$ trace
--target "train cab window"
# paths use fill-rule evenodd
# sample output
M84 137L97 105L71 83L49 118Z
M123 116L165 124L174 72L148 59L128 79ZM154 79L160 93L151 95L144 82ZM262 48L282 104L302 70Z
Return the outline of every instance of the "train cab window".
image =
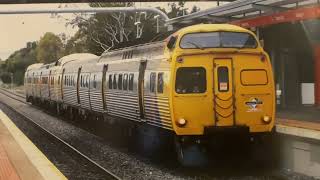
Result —
M121 90L122 90L122 86L123 84L122 79L123 81L122 76L124 75L120 74L118 76L118 89Z
M201 67L182 67L177 69L176 78L175 89L178 94L182 94L199 93L204 93L206 90L206 72L205 68Z
M112 89L112 75L110 73L109 77L108 82L109 89Z
M159 93L163 93L163 88L164 90L163 86L164 88L163 74L165 73L158 73L158 77L157 82L158 80L157 85L157 92Z
M221 92L227 92L229 89L229 80L228 71L228 67L222 66L220 68L219 66L217 70L218 78L218 90Z
M150 75L150 92L154 93L155 91L156 77L156 73L152 72Z
M123 90L127 90L128 88L128 74L124 74L123 83Z
M134 79L134 75L132 72L129 76L129 85L128 89L131 91L133 91L133 85Z
M117 85L116 76L118 75L114 74L113 77L113 89L117 89Z

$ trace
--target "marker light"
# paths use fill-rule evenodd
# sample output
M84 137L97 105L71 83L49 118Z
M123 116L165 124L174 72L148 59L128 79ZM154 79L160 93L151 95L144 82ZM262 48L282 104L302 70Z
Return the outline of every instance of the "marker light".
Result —
M271 121L271 117L267 116L263 116L262 121L267 124L269 124Z
M176 121L177 126L182 127L186 125L187 123L187 121L185 119L181 118Z

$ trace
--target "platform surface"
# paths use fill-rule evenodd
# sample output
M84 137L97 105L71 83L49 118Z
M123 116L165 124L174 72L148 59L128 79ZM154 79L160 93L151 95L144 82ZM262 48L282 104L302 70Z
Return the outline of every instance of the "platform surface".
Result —
M319 108L312 106L302 106L298 107L295 107L283 109L277 109L276 113L276 117L279 119L298 120L298 121L309 122L320 123L320 108Z
M281 110L277 110L276 119L276 130L278 133L296 136L304 138L314 139L316 140L320 140L320 109L312 106L304 106L306 107L288 108L290 109Z
M20 131L10 119L0 110L0 180L33 180L52 179L52 180L67 179L46 157L24 134Z

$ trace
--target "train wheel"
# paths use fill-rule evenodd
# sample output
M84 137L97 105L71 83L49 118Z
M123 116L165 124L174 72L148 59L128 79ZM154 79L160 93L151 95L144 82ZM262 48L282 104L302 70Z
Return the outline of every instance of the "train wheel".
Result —
M175 142L175 146L178 160L181 165L187 167L197 167L204 166L208 164L208 157L206 149L203 145L195 143L185 143L187 144L182 143L180 139L176 137Z

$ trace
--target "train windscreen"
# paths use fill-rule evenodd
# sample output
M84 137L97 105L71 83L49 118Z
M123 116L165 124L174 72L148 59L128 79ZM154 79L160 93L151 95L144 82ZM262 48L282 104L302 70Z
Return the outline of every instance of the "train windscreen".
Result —
M256 40L252 35L248 33L236 32L207 32L205 33L193 33L187 34L183 36L180 43L180 47L183 49L194 49L215 48L256 48L257 44Z

